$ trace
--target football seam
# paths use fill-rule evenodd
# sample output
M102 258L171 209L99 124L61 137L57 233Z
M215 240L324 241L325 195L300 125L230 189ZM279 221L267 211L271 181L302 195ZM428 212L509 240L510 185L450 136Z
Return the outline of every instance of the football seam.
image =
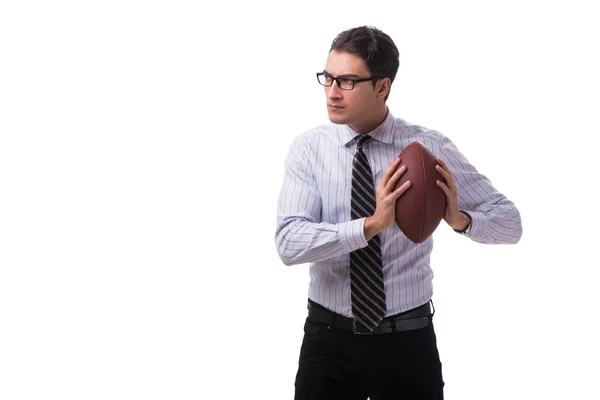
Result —
M426 209L425 204L427 197L427 185L425 167L424 159L423 154L423 149L419 146L419 154L421 165L422 172L423 194L424 198L422 200L422 213L423 217L419 237L419 241L421 241L423 237L424 227L425 229L426 214L425 216Z

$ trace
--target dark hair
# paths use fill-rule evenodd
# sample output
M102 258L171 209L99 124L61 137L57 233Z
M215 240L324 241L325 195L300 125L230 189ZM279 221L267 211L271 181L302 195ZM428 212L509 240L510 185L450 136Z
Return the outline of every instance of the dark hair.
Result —
M338 34L331 44L330 52L333 50L351 53L365 60L367 67L372 75L388 77L393 82L396 76L399 66L399 52L391 37L375 27L361 26L344 31ZM373 85L376 86L376 81L372 81Z

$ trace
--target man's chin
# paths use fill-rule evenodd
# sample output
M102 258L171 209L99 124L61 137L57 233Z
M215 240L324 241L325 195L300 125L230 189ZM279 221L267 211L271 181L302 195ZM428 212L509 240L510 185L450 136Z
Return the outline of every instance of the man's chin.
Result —
M347 123L347 119L345 117L331 113L330 111L328 114L328 116L330 121L335 124L345 124Z

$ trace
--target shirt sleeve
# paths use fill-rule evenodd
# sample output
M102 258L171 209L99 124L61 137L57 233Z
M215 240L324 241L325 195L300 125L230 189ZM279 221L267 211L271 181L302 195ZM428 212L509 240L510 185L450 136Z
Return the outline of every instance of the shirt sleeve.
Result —
M365 218L358 219L342 223L334 224L321 221L321 212L322 202L311 164L311 159L305 143L301 137L296 139L291 147L284 164L285 168L284 178L278 201L277 224L275 240L279 256L284 264L291 265L312 262L317 262L341 256L357 249L368 246L364 233L364 226Z
M522 227L520 214L514 203L509 200L501 193L497 191L489 180L475 169L448 138L444 138L441 144L440 156L450 169L454 178L458 193L458 203L459 209L469 214L472 220L470 231L464 235L469 237L474 241L489 244L513 244L518 242L522 235Z

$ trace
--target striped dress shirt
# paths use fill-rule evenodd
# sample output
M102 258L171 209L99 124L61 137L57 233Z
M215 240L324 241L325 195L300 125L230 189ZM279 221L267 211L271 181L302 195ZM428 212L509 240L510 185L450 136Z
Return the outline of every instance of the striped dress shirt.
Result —
M356 138L359 134L346 125L326 124L312 129L295 138L286 157L284 181L279 195L275 241L280 258L287 265L310 263L310 278L308 298L341 315L351 317L350 270L349 266L350 252L368 245L364 235L364 218L351 220L350 213L352 162L356 148ZM389 109L385 120L368 134L374 138L364 148L372 170L375 188L377 187L388 164L411 142L419 141L430 149L434 155L439 155L451 170L458 190L458 204L460 209L468 213L472 219L471 229L467 236L477 242L492 244L517 243L522 233L520 214L514 204L494 188L489 180L473 167L450 140L438 132L394 118ZM419 244L413 243L394 224L380 233L388 316L420 306L430 300L433 294L430 258L433 245L432 237Z

